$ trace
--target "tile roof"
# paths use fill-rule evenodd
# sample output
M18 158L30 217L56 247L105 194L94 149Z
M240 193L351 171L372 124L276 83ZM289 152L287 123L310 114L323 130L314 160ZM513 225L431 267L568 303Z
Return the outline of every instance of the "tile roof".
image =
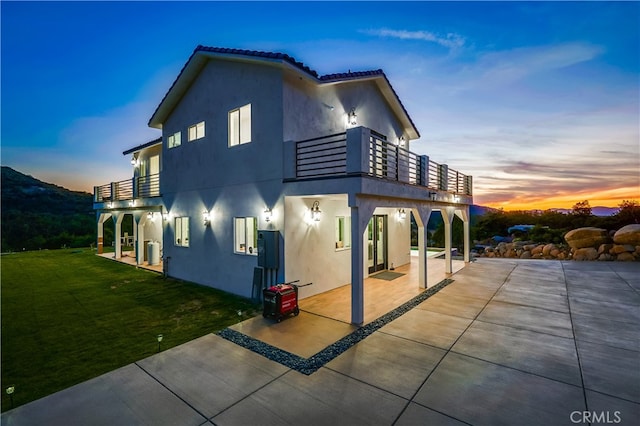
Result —
M157 144L162 143L162 137L153 140L142 144L124 151L123 150L123 155L127 155L143 149Z
M199 45L194 49L194 54L199 51L225 54L249 56L263 58L283 60L291 64L318 79L318 73L307 66L304 63L297 61L292 57L287 54L276 52L268 52L252 50L212 47Z
M198 45L183 67L170 88L161 101L149 121L150 127L160 108L185 72L194 57L200 52L206 52L225 55L229 55L246 56L259 58L280 60L290 64L322 83L327 83L352 80L356 80L362 78L382 76L405 114L418 137L421 137L418 130L399 97L390 83L382 69L353 72L328 74L321 76L314 70L287 54L278 52L269 52L252 50L228 48L213 47Z

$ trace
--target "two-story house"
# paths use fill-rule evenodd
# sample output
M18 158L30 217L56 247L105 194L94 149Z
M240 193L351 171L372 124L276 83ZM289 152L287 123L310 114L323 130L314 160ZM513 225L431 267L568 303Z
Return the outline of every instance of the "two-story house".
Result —
M327 75L323 76L285 54L197 46L152 116L148 125L162 130L162 138L128 150L134 167L134 179L95 188L95 208L97 212L99 244L104 220L113 217L117 236L121 236L120 225L125 218L134 222L133 242L138 263L150 262L148 246L157 240L168 275L249 297L253 294L256 270L263 286L297 279L315 284L301 289L301 299L351 283L352 323L364 322L364 279L375 272L410 263L411 213L419 228L419 276L419 286L426 287L426 227L431 211L441 210L445 223L447 272L451 272L451 224L455 214L463 220L466 242L469 235L469 205L473 203L471 178L409 150L409 143L420 134L382 70ZM116 258L119 253L122 238L116 238ZM469 261L469 243L464 246L465 261Z

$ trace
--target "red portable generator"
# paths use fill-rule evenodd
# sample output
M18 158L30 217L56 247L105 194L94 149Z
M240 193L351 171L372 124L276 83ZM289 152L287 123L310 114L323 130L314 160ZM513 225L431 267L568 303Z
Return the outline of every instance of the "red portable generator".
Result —
M285 317L292 313L296 316L299 314L298 299L298 288L311 284L311 283L300 286L295 285L299 280L282 284L278 284L263 290L263 317L273 317L279 322Z

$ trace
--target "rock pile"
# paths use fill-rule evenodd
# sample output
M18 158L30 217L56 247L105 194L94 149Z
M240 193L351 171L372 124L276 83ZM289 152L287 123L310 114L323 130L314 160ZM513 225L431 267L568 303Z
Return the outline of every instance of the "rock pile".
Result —
M611 237L606 230L598 228L580 228L567 232L564 237L568 245L545 244L522 241L518 241L510 243L501 242L495 247L487 247L481 256L493 258L547 259L587 261L597 260L602 261L640 261L640 224L631 224L620 229Z

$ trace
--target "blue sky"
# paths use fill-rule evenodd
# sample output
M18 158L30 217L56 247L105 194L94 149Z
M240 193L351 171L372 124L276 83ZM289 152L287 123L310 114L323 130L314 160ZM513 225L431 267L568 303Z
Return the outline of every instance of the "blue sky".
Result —
M300 2L1 2L1 66L1 163L71 189L91 191L93 186L131 177L129 160L121 151L159 136L159 131L146 127L151 115L197 44L288 53L322 74L383 68L423 137L412 143L412 150L474 177L475 203L507 208L569 207L587 198L593 205L616 205L623 199L640 199L640 34L640 3L580 2Z

